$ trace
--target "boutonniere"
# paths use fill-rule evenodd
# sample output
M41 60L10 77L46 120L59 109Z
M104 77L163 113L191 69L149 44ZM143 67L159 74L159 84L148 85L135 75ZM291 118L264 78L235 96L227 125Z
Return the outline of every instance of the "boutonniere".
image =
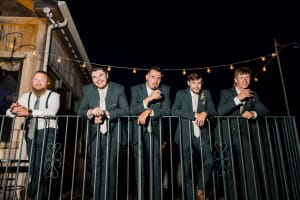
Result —
M199 96L199 99L202 103L203 104L207 103L206 102L206 97L204 93L200 93L202 94Z

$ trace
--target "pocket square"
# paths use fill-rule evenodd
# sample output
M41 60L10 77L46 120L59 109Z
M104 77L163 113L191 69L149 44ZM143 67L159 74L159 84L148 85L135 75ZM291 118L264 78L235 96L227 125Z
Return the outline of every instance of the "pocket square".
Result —
M113 104L109 105L109 107L114 107L118 105L116 104Z

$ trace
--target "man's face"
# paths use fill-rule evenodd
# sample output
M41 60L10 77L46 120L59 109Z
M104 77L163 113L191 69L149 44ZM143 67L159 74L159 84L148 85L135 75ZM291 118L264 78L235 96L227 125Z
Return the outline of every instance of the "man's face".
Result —
M191 91L196 94L199 94L202 87L203 81L202 83L202 79L197 79L199 80L191 80L187 81L187 83Z
M94 84L97 88L102 89L106 87L108 83L108 73L104 72L103 70L99 69L99 70L92 72L92 80Z
M153 90L157 89L160 85L162 78L162 73L158 71L155 70L151 70L146 76L146 82L147 86Z
M244 89L248 88L248 87L250 83L250 78L251 80L250 74L239 74L235 77L234 82L235 80L235 86L239 89Z
M32 89L37 95L37 93L40 94L42 93L47 89L48 79L47 75L46 75L42 73L37 73L33 76L32 83Z

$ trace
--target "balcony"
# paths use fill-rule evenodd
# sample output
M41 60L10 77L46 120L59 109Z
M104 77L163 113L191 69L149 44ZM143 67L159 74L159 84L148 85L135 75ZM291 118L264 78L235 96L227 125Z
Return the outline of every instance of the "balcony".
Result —
M213 167L207 184L204 190L205 195L210 199L267 199L271 200L278 199L300 199L300 146L295 117L285 116L269 116L259 120L245 120L238 117L225 117L217 116L207 120L207 127L209 131L209 145L213 158ZM58 124L58 128L55 132L55 140L54 145L42 146L42 151L51 151L55 156L40 159L48 163L46 173L35 172L39 175L39 180L47 179L47 188L42 199L93 199L94 176L90 170L89 145L89 125L85 119L76 115L61 115L56 117ZM20 192L28 190L29 175L30 168L26 146L27 142L24 122L25 118L9 118L5 116L0 116L0 199L20 199ZM184 184L186 179L183 170L187 162L184 158L185 152L182 152L180 146L184 145L180 134L178 145L174 141L174 137L177 126L181 126L182 120L175 116L165 116L158 119L160 126L159 155L160 159L159 178L161 187L159 196L163 199L187 199L184 191L188 187ZM142 152L138 153L135 161L132 143L132 126L136 121L136 117L126 116L118 119L117 125L119 131L117 137L120 144L117 148L117 165L116 169L104 166L107 176L103 177L105 186L113 169L116 174L115 186L116 192L116 199L142 199L141 188L142 178L141 174ZM203 145L199 145L200 154L191 149L190 169L193 188L196 187L195 179L202 172ZM145 187L149 189L147 193L148 199L154 199L153 183L153 170L150 170L150 174L145 174ZM153 137L149 134L150 145L153 141ZM151 164L152 160L149 160L149 169L153 169ZM188 134L191 142L192 134ZM111 147L107 145L107 153ZM139 138L142 136L139 129ZM198 141L202 140L201 134ZM142 145L138 141L137 146ZM196 194L192 194L194 200ZM104 197L109 198L105 193ZM150 156L154 152L150 151ZM201 166L198 170L196 166ZM110 137L106 137L109 141Z

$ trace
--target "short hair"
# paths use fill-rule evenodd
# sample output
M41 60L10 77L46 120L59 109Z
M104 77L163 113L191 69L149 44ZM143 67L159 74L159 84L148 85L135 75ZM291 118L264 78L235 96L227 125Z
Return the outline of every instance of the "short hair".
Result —
M49 78L48 73L45 71L41 70L37 70L37 72L36 70L34 74L39 74L37 73L43 74L48 78Z
M106 74L108 71L108 67L103 65L94 65L93 67L92 65L91 73L91 75L93 71L94 72L100 70L104 71Z
M148 73L152 70L158 71L158 72L162 73L163 71L161 67L157 65L155 65L149 68L147 73Z
M245 74L249 74L251 77L252 71L250 68L246 67L241 67L237 69L236 68L234 75L234 77L236 77L241 74L244 75Z
M188 81L193 80L197 80L202 79L203 82L203 75L201 73L197 72L193 72L191 73L187 76L187 79Z

